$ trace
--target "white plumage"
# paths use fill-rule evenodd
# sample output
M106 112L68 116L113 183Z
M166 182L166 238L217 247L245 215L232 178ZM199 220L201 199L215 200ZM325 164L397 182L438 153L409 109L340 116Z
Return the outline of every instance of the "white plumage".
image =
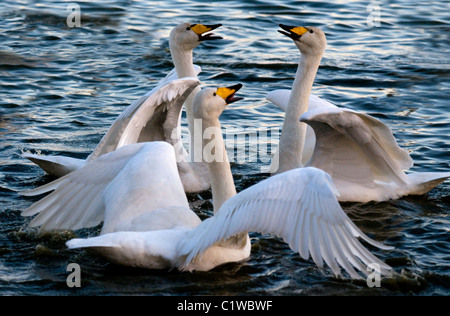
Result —
M149 175L159 177L160 182L172 179L165 173L166 167L157 165L165 162L171 155L167 158L167 151L149 150L154 147L143 147L143 143L121 147L110 153L106 153L91 161L81 168L51 183L30 191L21 194L28 195L38 195L54 190L55 191L23 212L24 217L40 213L29 225L34 226L41 226L41 230L68 229L78 229L84 227L89 227L97 225L104 220L105 208L108 199L104 200L102 195L108 187L113 186L115 178L129 176L129 171L125 167L130 164L136 168L142 167L144 171L150 165L156 169L149 171ZM125 134L131 139L139 134L140 127L139 120L146 120L157 111L162 115L174 109L172 113L177 117L184 101L194 88L200 84L197 78L186 78L175 80L165 84L162 88L158 90L160 95L164 95L164 91L177 91L177 98L167 103L167 108L158 103L155 107L152 95L147 99L147 105L139 107L140 115L133 116L130 121L136 120L138 122L128 124L125 130L117 129L116 136L121 137ZM123 186L116 190L115 195L122 193L131 186L137 185L138 176L130 181L126 179L118 182ZM134 158L142 149L148 155L147 159L143 161ZM103 227L104 232L113 230L106 221ZM158 184L155 189L159 189L158 193L165 192ZM177 169L172 177L179 178ZM157 135L151 140L155 141L167 139L158 139ZM119 205L116 201L111 209ZM163 96L162 101L166 104L166 100ZM183 190L181 196L185 197ZM153 123L150 119L148 124ZM115 128L110 131L116 132ZM112 216L113 221L117 219ZM149 211L146 208L143 212ZM160 199L164 199L164 194ZM150 182L156 184L159 182ZM175 124L172 128L176 128ZM154 157L150 157L153 153Z
M40 166L46 172L51 175L61 177L84 166L87 162L95 159L104 154L115 150L121 147L135 142L139 139L149 139L153 136L143 134L149 131L143 129L147 123L139 118L141 107L145 105L147 108L147 119L151 119L151 113L148 112L148 108L162 106L162 109L167 106L163 104L172 101L179 95L179 88L176 92L169 89L177 86L176 84L166 85L179 78L174 68L157 86L127 107L117 118L91 154L86 159L80 159L62 156L48 156L26 152L22 154L22 158L26 158ZM197 75L201 71L201 67L194 65L193 66ZM150 135L155 131L150 130ZM130 124L134 125L128 126Z
M240 261L249 257L251 248L247 231L273 234L282 238L305 259L311 257L320 268L326 263L336 275L340 275L340 266L353 278L362 277L353 267L365 274L368 263L379 263L383 273L388 273L389 267L374 256L359 243L357 236L382 249L390 249L366 237L350 220L342 210L336 198L337 191L329 175L316 168L295 169L272 177L236 194L228 161L213 161L208 164L212 179L213 192L214 216L202 222L189 207L178 172L174 148L166 142L154 142L127 145L104 155L62 178L30 193L37 194L55 190L23 212L25 216L39 213L30 224L45 230L62 229L72 229L94 225L100 221L104 221L100 236L84 239L73 239L67 242L68 248L90 248L115 263L129 266L156 269L209 270L223 263ZM194 104L194 113L202 117L204 127L215 126L219 131L214 140L217 146L224 146L218 119L230 98L221 98L210 87L197 94Z
M100 142L86 160L60 156L47 156L28 153L24 153L22 157L27 158L38 165L49 174L60 177L80 168L89 162L105 154L124 146L138 142L144 142L158 140L166 140L173 144L178 142L177 160L180 164L180 171L186 192L199 192L210 188L210 180L203 164L192 162L181 141L181 111L177 116L172 112L166 113L166 108L170 108L169 103L178 98L180 92L176 85L170 85L170 82L179 78L197 77L202 68L193 64L193 49L203 41L219 39L221 37L214 36L210 33L203 35L204 33L221 26L220 24L199 27L193 31L191 23L183 23L172 29L169 41L170 49L175 68L153 89L127 107L114 122ZM193 137L192 116L192 97L186 96L184 101L191 137ZM191 92L194 96L199 90L194 88ZM191 151L193 151L193 142L191 141ZM167 115L160 116L161 111ZM176 129L172 128L175 123Z
M319 168L330 174L340 194L339 201L367 202L372 200L381 201L398 198L405 195L424 194L449 177L450 172L440 172L432 173L424 172L408 174L403 171L412 168L413 161L407 152L399 146L391 130L379 120L369 115L344 108L339 108L329 102L311 94L311 89L317 69L326 45L325 35L320 29L313 27L304 28L307 32L299 36L295 34L295 27L280 25L285 31L280 32L292 38L302 54L292 90L277 90L268 94L267 98L287 113L280 141L280 146L272 167L273 171L279 170L283 171L304 166L311 166ZM308 124L306 129L295 118Z
M280 236L294 251L299 252L303 259L307 259L311 256L313 260L320 268L324 260L336 275L340 274L339 265L343 266L346 271L355 279L358 275L351 266L352 264L363 273L369 263L378 263L386 272L390 268L368 252L354 237L360 237L373 245L383 249L391 249L372 240L363 234L348 218L341 208L336 198L336 191L330 177L324 172L315 168L302 168L292 170L265 180L241 192L226 202L214 216L206 220L194 230L189 231L178 247L180 255L187 255L181 268L189 270L189 263L198 255L220 240L225 240L234 235L248 231L258 232Z

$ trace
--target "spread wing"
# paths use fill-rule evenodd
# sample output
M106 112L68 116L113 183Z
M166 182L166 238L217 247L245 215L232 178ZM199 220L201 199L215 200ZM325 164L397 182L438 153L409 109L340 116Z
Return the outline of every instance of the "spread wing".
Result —
M213 217L209 218L192 231L188 235L179 245L179 252L185 259L179 266L184 269L190 261L217 242L224 240L239 233L251 231L276 235L284 239L294 251L299 252L302 258L308 259L310 255L316 264L322 268L324 260L336 275L340 274L340 265L354 278L360 278L359 274L354 270L353 266L365 273L368 263L378 263L383 271L388 271L389 267L374 256L358 241L357 236L378 248L391 249L374 241L365 235L354 225L341 208L336 198L337 191L329 175L317 168L301 168L288 171L265 180L241 192L227 201Z
M110 128L98 145L87 159L89 161L95 159L104 154L126 145L138 142L153 141L161 140L168 141L172 143L172 139L178 136L172 132L177 128L182 105L190 94L200 83L197 78L172 79L177 74L171 73L157 87L136 101L123 111Z
M142 215L138 212L148 212L155 208L162 208L167 205L190 209L178 173L173 146L165 142L135 143L123 147L111 153L106 154L65 176L55 181L33 190L21 194L29 196L39 195L50 191L54 191L22 212L23 217L37 215L30 223L31 227L40 226L40 231L59 230L72 230L99 225L107 216L128 219Z
M288 106L291 90L282 89L272 91L267 94L266 99L271 102L278 106L282 111L286 112ZM311 94L310 96L308 108L311 109L324 108L322 107L329 108L335 108L337 107L330 102L315 95Z
M316 145L309 165L319 168L330 174L339 188L340 182L355 183L367 188L373 188L375 181L394 182L402 186L408 181L403 169L409 169L412 164L412 160L407 152L399 147L390 129L380 121L368 115L350 110L337 108L333 109L319 108L308 111L302 115L301 121L305 122L313 128L316 136Z
M291 90L283 89L275 90L267 94L266 98L271 102L278 106L283 112L286 112L288 106ZM305 144L304 144L302 160L303 165L306 165L310 159L313 153L316 139L313 129L308 124L306 131ZM310 96L308 108L310 109L327 108L331 108L333 109L337 107L326 100L319 97L315 95L311 94ZM273 165L273 170L277 170L277 166ZM274 161L278 161L277 157ZM278 151L276 154L279 155Z
M75 230L80 228L96 226L105 219L106 211L119 214L125 218L130 211L129 218L139 215L138 213L147 211L153 207L165 207L168 201L171 206L178 206L189 209L176 164L174 147L165 142L150 142L133 144L122 147L110 153L105 154L71 173L55 181L33 190L21 194L30 196L38 195L53 191L53 192L32 205L21 213L24 217L39 214L31 221L30 226L40 226L40 230ZM156 197L148 207L146 201L152 197Z
M40 226L41 231L54 230L61 230L70 229L74 230L85 227L91 227L99 224L104 220L105 206L103 199L103 192L107 186L127 164L133 156L137 154L141 149L144 144L138 144L134 146L128 146L116 151L106 154L61 178L38 188L22 193L22 195L31 196L43 194L52 191L53 192L32 205L21 213L24 216L31 216L38 214L30 223L30 227Z
M370 189L374 188L377 181L386 182L392 182L403 185L408 181L404 171L410 168L413 162L408 153L398 146L397 142L390 129L379 120L366 114L343 108L339 108L329 102L311 94L307 113L303 114L300 120L308 124L305 147L305 158L311 150L311 158L308 165L324 170L331 175L337 187L346 188L358 196L362 196L365 192L355 192L356 188L353 184L357 184L359 188L365 188ZM291 90L276 90L269 93L267 98L283 110L287 108ZM341 194L340 200L346 200L345 196Z

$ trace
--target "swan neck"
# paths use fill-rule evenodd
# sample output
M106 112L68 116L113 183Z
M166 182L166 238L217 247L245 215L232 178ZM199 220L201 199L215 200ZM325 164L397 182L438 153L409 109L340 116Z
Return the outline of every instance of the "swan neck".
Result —
M216 119L211 121L207 120L203 120L203 161L207 163L211 179L211 185L213 201L214 213L217 213L220 208L225 202L236 194L234 182L222 134L220 122Z
M193 62L193 49L186 49L181 47L174 42L170 41L170 49L172 58L178 78L193 77L197 77ZM189 152L190 156L190 161L193 161L193 154L195 150L193 141L194 137L194 118L192 106L193 104L193 99L198 92L200 91L200 87L196 87L186 100L184 104L188 126L191 137Z
M308 110L309 100L313 84L320 62L322 55L302 55L300 59L296 75L290 97L285 117L279 145L279 167L277 173L279 173L303 166L302 159L303 149L305 141L306 131L306 124L299 121L301 115Z
M321 56L313 56L307 55L301 57L298 64L298 67L291 94L288 105L288 108L286 113L288 117L293 119L293 121L299 121L300 116L308 110L309 100L315 77L321 60Z
M196 74L193 63L193 49L186 49L181 47L172 41L169 42L169 43L172 60L174 64L178 77L178 78L191 77L196 77Z

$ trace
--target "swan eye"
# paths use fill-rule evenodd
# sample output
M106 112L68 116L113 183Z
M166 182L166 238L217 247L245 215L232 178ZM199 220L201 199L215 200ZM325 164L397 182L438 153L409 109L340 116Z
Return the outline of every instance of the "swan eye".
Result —
M187 31L191 30L191 27L187 27L186 29Z
M218 95L217 94L215 91L213 95L214 97Z
M309 33L313 33L313 30L309 30Z

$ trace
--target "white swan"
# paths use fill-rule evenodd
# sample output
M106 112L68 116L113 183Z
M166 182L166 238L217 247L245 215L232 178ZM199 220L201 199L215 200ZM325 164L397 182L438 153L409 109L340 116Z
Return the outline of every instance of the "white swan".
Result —
M23 212L26 216L39 213L30 225L48 229L79 228L104 222L100 236L84 239L73 239L67 242L68 248L89 248L115 263L129 266L154 269L209 270L223 263L240 261L250 257L250 242L247 232L254 231L279 235L306 260L310 256L318 266L322 268L324 261L330 267L335 275L340 275L340 265L353 279L362 277L353 267L365 273L367 264L378 263L385 274L391 269L374 256L358 242L357 236L373 245L385 249L391 249L368 238L354 225L342 210L336 198L336 191L329 176L317 168L303 168L292 170L265 180L237 194L235 188L220 128L219 116L228 104L238 100L234 95L241 85L227 88L206 88L195 96L193 115L203 120L202 129L205 134L212 137L203 137L204 157L212 177L214 216L202 222L194 212L190 210L177 170L174 148L166 142L155 142L132 144L104 155L62 178L28 193L33 195L55 190L51 194L39 201Z
M144 104L149 108L149 98L153 100L152 107L165 107L161 102L165 101L168 92L166 87L165 91L160 90L169 82L178 78L196 77L201 70L199 66L193 65L193 49L203 41L221 39L209 32L221 26L221 24L209 25L182 23L171 31L169 40L170 50L175 68L153 89L125 109L115 121L97 146L86 160L62 156L46 156L23 152L22 157L27 158L38 165L49 174L60 177L83 166L88 162L93 160L104 154L131 143L155 140L155 121L159 120L158 126L164 124L160 117L146 116L154 122L148 124L144 121L142 126L138 129L130 125L136 115L141 115L141 108ZM178 125L177 136L179 140L177 153L180 171L186 192L196 192L205 190L210 188L210 179L205 166L200 163L195 163L188 155L181 142L181 111ZM185 105L191 138L194 132L192 114L192 99L199 90L197 86L185 102ZM190 153L194 152L194 142L191 141ZM161 136L158 140L165 140Z
M339 192L339 201L350 201L367 202L372 200L379 201L398 198L405 195L426 193L450 176L450 172L442 173L419 172L408 174L403 172L412 166L413 162L408 153L399 147L390 129L380 121L368 115L343 108L339 108L324 100L310 95L314 79L326 46L325 34L317 27L296 27L280 25L283 30L279 32L293 39L301 54L298 68L292 91L286 90L278 90L269 94L268 98L283 109L286 113L279 145L278 173L305 165L319 168L330 174ZM307 129L306 122L311 128Z

